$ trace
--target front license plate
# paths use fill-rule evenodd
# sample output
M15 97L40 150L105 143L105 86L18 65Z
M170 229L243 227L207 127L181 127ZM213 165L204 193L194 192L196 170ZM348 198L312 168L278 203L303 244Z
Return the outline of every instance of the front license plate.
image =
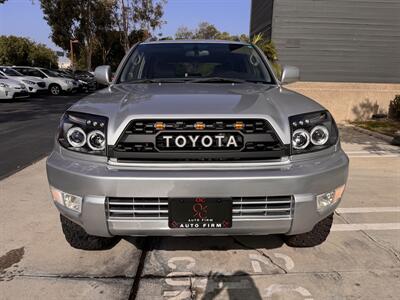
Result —
M232 199L228 198L181 198L179 199L169 199L168 209L169 211L169 228L197 228L199 229L204 228L230 228L232 225Z

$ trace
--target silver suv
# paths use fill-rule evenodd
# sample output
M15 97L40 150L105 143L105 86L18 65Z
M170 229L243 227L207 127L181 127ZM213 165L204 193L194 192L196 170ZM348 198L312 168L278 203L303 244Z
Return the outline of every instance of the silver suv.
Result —
M100 66L95 71L97 81L109 86L74 104L62 117L54 149L47 161L47 171L52 197L61 215L62 228L67 240L73 247L88 250L109 248L125 236L252 235L283 234L288 245L302 247L318 245L325 240L331 228L334 211L342 198L348 174L348 158L341 148L336 124L330 113L323 107L309 98L283 88L283 84L295 81L300 76L296 67L284 67L281 81L275 76L267 59L256 46L241 42L219 41L153 41L141 43L132 48L121 63L112 81L110 66Z

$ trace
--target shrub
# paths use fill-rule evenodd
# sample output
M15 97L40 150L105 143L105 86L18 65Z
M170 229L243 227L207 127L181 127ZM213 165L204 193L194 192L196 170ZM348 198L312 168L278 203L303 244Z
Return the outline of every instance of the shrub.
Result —
M390 102L389 107L389 117L396 120L400 120L400 95L396 95L394 99Z

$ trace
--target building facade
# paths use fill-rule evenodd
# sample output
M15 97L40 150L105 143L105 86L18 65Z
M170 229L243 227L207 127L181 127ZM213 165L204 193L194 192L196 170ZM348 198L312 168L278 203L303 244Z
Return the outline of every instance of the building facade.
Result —
M400 0L252 0L250 36L262 32L267 39L272 39L277 48L279 59L282 64L299 66L301 73L301 80L310 81L355 82L400 83Z

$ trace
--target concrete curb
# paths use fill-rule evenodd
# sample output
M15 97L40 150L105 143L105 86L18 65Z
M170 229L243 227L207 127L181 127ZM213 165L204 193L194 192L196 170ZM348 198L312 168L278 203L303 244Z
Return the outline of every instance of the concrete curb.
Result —
M357 131L374 137L384 141L391 145L393 138L393 137L383 134L365 129L351 124L347 124L345 125L353 128Z

